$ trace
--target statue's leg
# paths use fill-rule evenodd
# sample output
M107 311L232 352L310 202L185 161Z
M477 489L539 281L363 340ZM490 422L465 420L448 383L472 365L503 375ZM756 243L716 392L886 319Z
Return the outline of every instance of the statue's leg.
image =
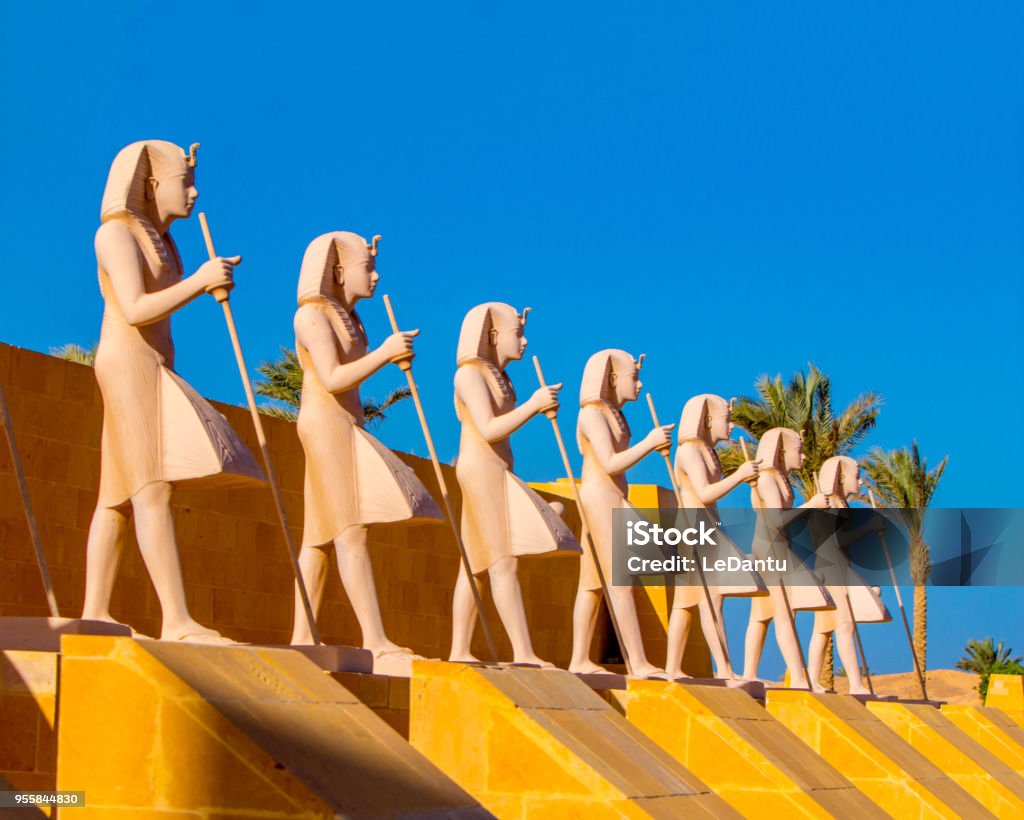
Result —
M573 650L569 670L578 673L600 673L608 671L590 659L590 651L600 607L601 595L600 591L579 587L573 610Z
M735 674L727 657L727 647L722 647L722 641L727 639L725 635L725 623L722 610L723 596L712 593L710 597L714 611L709 607L706 597L699 602L700 619L702 631L714 661L718 678L733 678ZM717 618L717 623L721 625L722 637L720 637L713 618Z
M161 604L162 614L161 638L165 640L199 639L218 639L218 633L202 626L192 619L188 610L170 506L172 486L166 482L154 482L143 487L132 499L136 534L141 553Z
M518 559L512 555L497 560L488 570L494 603L512 645L514 662L540 665L549 667L553 665L537 657L533 649L522 594L517 572Z
M745 638L744 680L757 680L759 664L766 638L769 621L756 618L752 616L749 622Z
M471 645L477 619L478 611L470 582L464 563L460 562L460 567L453 595L452 642L449 661L475 663L480 661L471 653ZM487 576L482 573L477 576L478 586L483 591L481 581Z
M385 632L380 611L367 543L367 528L363 526L349 526L335 540L339 570L343 585L361 628L363 647L375 653L400 651L402 648L390 641Z
M818 627L819 613L815 613L815 629L809 643L807 660L808 666L808 674L811 680L814 691L822 692L826 690L820 683L826 649L831 631Z
M671 678L688 677L682 670L682 662L693 616L693 607L672 608L668 625L666 667L666 672Z
M629 659L632 675L641 678L658 675L665 677L665 672L649 662L646 657L637 613L634 589L630 586L612 586L609 591L610 604L614 609L625 651Z
M113 588L122 554L129 517L120 510L97 506L90 525L87 546L85 599L82 618L114 622L109 610Z
M854 624L846 617L840 616L834 633L835 645L837 653L847 674L850 694L870 694L869 688L865 685L860 667L860 659L857 651Z
M326 581L329 560L328 547L302 547L298 559L301 576L307 591L314 620L318 617ZM291 639L291 645L313 645L313 638L297 583L296 582L294 596L293 631Z
M790 675L790 686L796 688L810 687L805 677L799 646L799 638L794 627L794 622L791 618L780 590L778 595L773 594L773 599L775 614L774 620L776 640Z

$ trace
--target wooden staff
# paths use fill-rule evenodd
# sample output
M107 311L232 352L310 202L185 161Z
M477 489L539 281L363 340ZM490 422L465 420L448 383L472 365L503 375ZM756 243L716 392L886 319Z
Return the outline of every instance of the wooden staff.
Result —
M927 700L926 682L915 647L904 605L884 533L879 531L879 537L883 548L906 634L909 647L911 652L923 699ZM870 503L873 510L877 508L873 492L869 486L868 491Z
M845 583L843 589L845 603L847 612L853 627L855 643L864 672L870 695L875 695L863 643L853 609L848 587ZM831 506L831 497L836 489L834 485L832 493L827 494L823 493L827 503ZM841 485L841 469L836 472L835 485ZM818 475L815 478L819 492L822 492ZM847 580L845 566L842 567L843 581ZM838 531L834 536L837 542L837 547L841 548L838 541ZM833 643L835 646L834 634L833 632Z
M297 556L290 532L260 415L256 402L229 301L229 291L224 288L216 288L211 293L222 307L249 407L278 518L288 551L294 575L314 644L321 645L315 618L301 573ZM200 212L198 216L210 260L217 258L212 238L205 213Z
M570 487L581 518L581 538L588 545L598 576L602 591L606 601L610 619L628 674L632 675L632 667L611 598L607 580L604 575L579 491L573 473L571 465L557 419L557 409L545 410L545 415L550 419L557 444ZM532 356L541 388L547 386L538 357Z
M708 608L725 659L731 669L731 662L723 626L719 620L713 604L711 595L700 561L696 546L694 546L692 552L695 563ZM683 510L685 506L682 495L677 482L669 451L660 450L665 462L669 475L671 484L679 509ZM652 395L648 392L647 400L654 426L661 427L654 404Z
M498 663L498 652L484 610L481 596L458 525L455 518L447 486L434 445L412 370L412 362L407 358L398 360L396 364L405 372L407 380L442 497L446 513L474 598L490 655L494 662ZM393 333L400 333L399 328L389 296L385 294L383 298Z
M805 656L796 630L794 614L789 604L789 599L782 576L778 575L778 585L786 611L787 617L795 638L801 664L808 690L813 688L810 679ZM765 520L767 531L767 521L764 503L756 483L751 485L753 500L757 509L761 511ZM750 461L745 438L739 438L744 460ZM774 542L766 531L771 547L772 557L777 558Z
M0 380L0 413L5 431L12 463L19 489L31 539L51 616L55 618L60 617L50 575L27 485L15 438L14 429L2 382Z

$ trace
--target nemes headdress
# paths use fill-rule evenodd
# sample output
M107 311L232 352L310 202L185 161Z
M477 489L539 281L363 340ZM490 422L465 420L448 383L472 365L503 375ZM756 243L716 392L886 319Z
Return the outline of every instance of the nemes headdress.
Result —
M856 460L848 456L832 456L822 464L818 474L818 484L821 492L831 494L838 489L845 497L848 493L849 487L859 474L859 466Z
M729 403L721 397L713 394L702 394L693 397L687 401L682 412L679 424L677 440L680 443L698 438L702 440L707 440L706 432L710 430L712 418L719 414L727 414L729 410Z
M342 273L346 265L375 258L381 236L375 235L370 243L356 233L345 231L334 231L319 236L309 244L304 255L300 272L297 294L298 305L317 299L335 300L337 293L336 274L340 266Z
M759 440L756 452L756 458L761 460L762 469L769 468L775 468L785 473L784 465L780 467L782 457L785 452L802 446L802 440L800 434L789 428L778 427L768 430Z
M585 366L580 389L580 405L600 401L616 407L614 388L618 375L626 373L633 369L639 370L646 354L642 354L635 361L630 353L618 349L606 349L593 354L588 360Z
M479 360L496 365L494 349L496 331L509 327L524 327L531 308L524 308L522 314L508 304L497 302L488 302L472 308L465 316L461 328L456 357L456 364L460 366L470 361Z
M130 144L119 151L112 163L101 203L101 223L120 216L129 215L140 219L145 217L145 197L147 180L160 174L177 170L185 172L196 167L198 143L191 145L188 153L173 143L160 140L145 140Z

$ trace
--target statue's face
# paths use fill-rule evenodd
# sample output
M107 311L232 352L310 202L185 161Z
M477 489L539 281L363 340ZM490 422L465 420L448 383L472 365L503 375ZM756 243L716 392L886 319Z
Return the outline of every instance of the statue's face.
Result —
M346 263L342 265L336 265L335 272L336 283L344 287L349 299L363 299L372 297L380 277L375 268L375 257L370 255L364 248L351 250L346 255Z
M787 471L792 471L800 469L804 461L804 456L801 443L786 447L784 455L784 465Z
M855 470L851 470L846 468L843 474L843 494L848 497L855 495L860 491L861 481L859 473L859 469Z
M728 439L732 430L731 418L728 409L723 410L713 407L710 411L711 419L709 430L712 441L720 441Z
M189 217L199 193L194 185L194 170L183 165L183 167L161 172L148 180L147 197L151 202L160 221L169 222L176 219Z
M517 316L513 321L507 320L501 322L498 327L492 330L496 356L499 362L517 361L523 358L527 344L527 340L524 334L524 329Z
M634 401L639 397L642 387L642 383L639 378L639 372L634 363L626 365L622 364L617 365L614 388L617 401L620 406L630 401Z

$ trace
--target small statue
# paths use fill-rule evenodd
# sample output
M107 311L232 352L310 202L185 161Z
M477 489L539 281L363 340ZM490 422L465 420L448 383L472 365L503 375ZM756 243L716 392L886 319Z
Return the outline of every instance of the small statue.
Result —
M641 362L622 350L610 349L593 354L586 364L581 385L577 439L583 460L580 494L591 530L590 534L606 583L611 584L613 508L631 509L625 472L650 453L670 448L672 424L654 428L642 441L630 447L631 431L622 411L624 405L638 398L642 384L638 379ZM579 583L573 618L573 654L569 670L578 673L607 673L605 669L590 660L590 650L602 595L600 578L591 553L587 548L582 555ZM613 608L633 675L639 677L665 677L665 673L647 660L643 645L633 588L629 586L608 586L609 606Z
M744 679L757 681L757 671L769 624L774 619L776 639L790 674L791 687L809 688L805 677L802 654L793 622L793 613L800 610L834 609L834 603L818 579L808 571L791 548L786 528L813 509L824 509L827 504L822 494L816 494L793 513L785 514L779 511L792 510L795 497L787 475L803 464L802 440L799 434L789 428L772 428L761 437L755 454L759 464L757 484L752 485L752 507L759 508L752 553L755 559L773 559L786 565L786 573L762 573L770 595L753 599L745 644ZM789 607L787 611L781 583L785 586Z
M361 320L354 307L360 300L372 297L380 277L375 268L379 235L369 242L354 233L336 231L312 240L304 255L298 285L298 307L294 321L297 354L304 374L297 430L305 454L304 527L299 563L314 614L320 609L331 548L336 550L340 577L361 628L363 647L373 653L375 673L408 674L416 654L389 641L384 629L367 544L367 526L375 523L414 522L442 519L441 512L412 469L363 429L364 418L359 385L388 364L412 358L416 330L393 333L377 348L371 349ZM313 643L300 597L296 591L292 645Z
M829 636L834 635L837 653L848 676L849 694L871 694L864 682L856 644L855 623L871 623L888 622L891 618L876 588L869 586L852 567L844 549L868 534L877 531L882 520L874 516L859 528L832 527L821 537L816 537L816 570L823 573L827 589L836 605L836 609L815 611L814 628L808 652L808 672L817 691L825 691L819 682ZM849 507L848 500L859 492L861 486L858 461L848 456L834 456L823 463L818 474L818 489L823 493L830 509L843 510ZM816 521L811 518L812 530L823 528L813 526Z
M511 642L515 663L553 666L534 654L517 572L518 556L581 551L579 545L558 513L514 474L510 436L537 414L558 409L559 384L538 388L526 402L516 406L516 395L506 371L508 363L522 359L527 343L523 332L529 307L521 315L508 304L492 302L473 307L463 320L457 351L457 370L454 381L456 414L462 425L456 472L462 494L461 534L474 577L489 577L495 606ZM477 662L470 649L478 612L464 564L460 566L453 599L453 629L450 661Z
M216 258L204 263L193 275L183 278L182 263L168 229L174 220L189 217L198 194L193 184L197 144L187 153L172 143L154 140L133 143L120 151L112 163L101 207L101 225L95 237L99 282L106 306L95 361L95 373L104 402L99 499L90 527L87 549L86 591L83 618L112 621L109 606L130 513L134 513L137 541L162 609L161 639L214 643L232 642L195 622L188 613L170 505L173 484L185 482L227 486L253 486L263 483L263 472L224 418L174 372L174 347L171 336L171 314L204 293L233 288L233 270L242 257Z
M729 438L732 428L729 403L717 395L703 394L691 398L684 407L678 428L675 473L687 516L687 526L697 526L703 518L709 527L719 527L715 547L701 549L701 556L710 562L728 557L745 558L744 554L726 536L718 523L717 501L744 483L757 480L759 461L746 461L725 479L714 445ZM768 591L757 573L749 573L749 583L740 582L727 586L709 584L709 597L700 585L680 584L675 587L669 624L666 669L670 677L684 677L682 663L693 613L699 611L702 630L714 660L718 676L731 679L736 677L728 656L728 648L721 644L725 640L722 608L724 596L765 596ZM715 626L715 617L724 630L721 639ZM714 611L714 618L708 606L708 596Z

